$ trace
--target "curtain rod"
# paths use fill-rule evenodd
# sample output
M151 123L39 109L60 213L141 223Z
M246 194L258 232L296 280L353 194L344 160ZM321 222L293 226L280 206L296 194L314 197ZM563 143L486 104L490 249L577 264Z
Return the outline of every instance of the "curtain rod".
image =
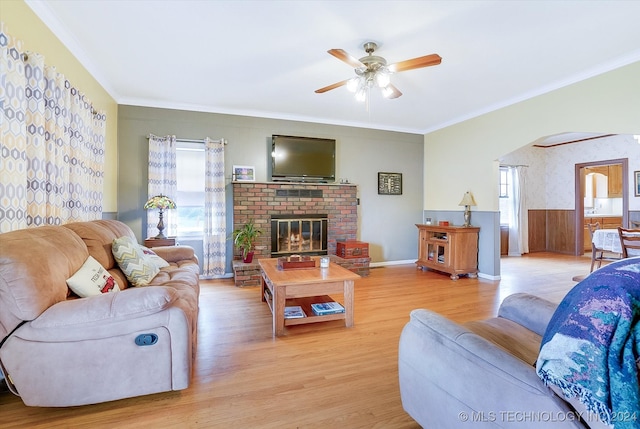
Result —
M529 165L519 164L500 164L500 167L529 167Z
M190 139L176 138L176 141L184 142L189 143L203 143L204 145L204 139ZM228 142L224 139L219 139L224 143L222 144L227 145Z
M203 139L190 139L180 138L176 138L176 141L184 142L189 143L200 143L204 144L205 140ZM224 143L222 144L226 145L228 144L227 140L223 139L219 139ZM152 137L152 135L150 134L146 136L147 138L148 139Z

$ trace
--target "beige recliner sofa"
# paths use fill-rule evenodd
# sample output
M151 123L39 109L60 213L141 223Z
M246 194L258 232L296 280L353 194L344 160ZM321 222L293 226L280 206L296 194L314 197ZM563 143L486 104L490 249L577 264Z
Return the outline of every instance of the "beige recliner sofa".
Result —
M578 397L568 398L554 386L546 386L536 373L536 363L544 333L557 308L556 304L536 296L524 293L515 293L503 299L497 317L460 324L427 309L414 309L400 336L398 364L401 399L404 410L425 429L491 428L538 429L542 428L561 429L612 429L581 403Z
M44 226L0 234L0 365L10 390L21 397L25 405L54 407L90 404L165 391L185 389L189 386L195 352L199 289L199 265L192 248L184 246L153 248L155 252L170 264L159 272L147 286L132 287L114 259L111 249L113 239L126 236L136 239L130 228L121 222L110 219L55 226ZM66 282L83 264L91 254L116 280L122 291L83 298L73 297Z

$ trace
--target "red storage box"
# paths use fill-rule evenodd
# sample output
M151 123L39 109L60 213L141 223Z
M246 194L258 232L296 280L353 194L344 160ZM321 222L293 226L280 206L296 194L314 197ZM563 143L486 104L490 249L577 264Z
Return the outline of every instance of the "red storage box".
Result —
M360 258L364 258L369 257L369 243L353 240L349 240L347 241L338 241L336 245L336 255L342 258L349 259Z
M294 269L309 268L315 268L315 260L308 256L290 256L288 257L282 257L278 258L277 263L277 268L280 270Z

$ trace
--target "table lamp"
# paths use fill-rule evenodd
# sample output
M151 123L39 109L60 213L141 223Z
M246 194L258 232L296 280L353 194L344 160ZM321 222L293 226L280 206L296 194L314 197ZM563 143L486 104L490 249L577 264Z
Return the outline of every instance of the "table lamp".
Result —
M157 236L153 237L156 239L164 239L166 238L163 232L164 228L163 217L163 210L176 208L175 202L168 197L161 194L148 199L143 208L147 210L152 209L159 209L159 221L157 225L157 228L159 232Z
M465 206L464 219L464 227L469 227L470 225L471 213L470 206L477 206L473 196L470 192L466 192L463 197L462 201L458 204L461 206Z

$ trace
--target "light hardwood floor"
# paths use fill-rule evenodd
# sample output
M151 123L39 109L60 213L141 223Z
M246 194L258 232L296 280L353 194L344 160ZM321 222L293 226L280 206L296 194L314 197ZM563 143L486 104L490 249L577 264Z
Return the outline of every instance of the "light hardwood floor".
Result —
M87 406L57 409L27 407L11 393L0 393L0 427L59 428L141 428L420 428L403 410L400 399L397 370L397 343L412 308L429 308L459 322L494 316L503 297L515 292L528 292L558 302L575 283L571 277L588 273L590 258L543 253L535 253L528 256L502 258L502 280L468 279L450 280L448 275L421 271L411 264L371 269L371 276L355 281L355 327L345 329L343 321L290 327L284 337L273 338L271 334L271 318L267 305L260 300L259 288L236 288L231 280L202 282L197 353L192 384L187 390L152 395Z

